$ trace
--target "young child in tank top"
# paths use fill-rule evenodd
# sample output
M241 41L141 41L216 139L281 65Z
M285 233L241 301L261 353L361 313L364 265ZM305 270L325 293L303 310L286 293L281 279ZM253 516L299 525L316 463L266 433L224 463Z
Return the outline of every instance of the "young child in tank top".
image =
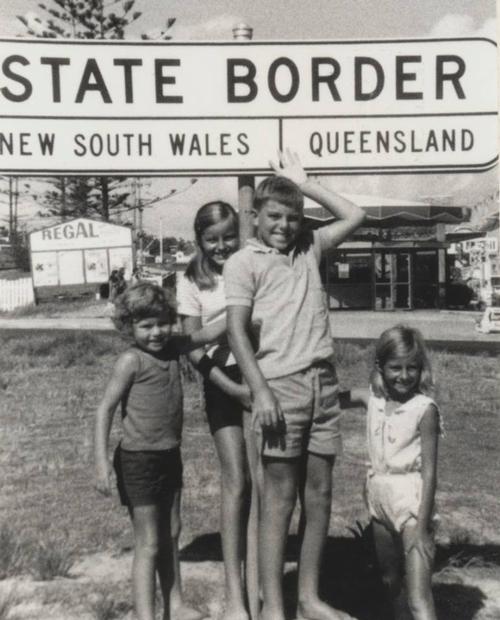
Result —
M176 321L175 302L165 290L149 282L138 282L116 299L114 321L120 332L132 340L132 346L119 356L96 414L95 452L96 489L104 495L110 495L110 469L108 463L108 441L115 408L121 403L123 436L114 456L114 465L121 502L128 508L134 531L135 546L132 573L134 606L138 620L155 620L155 579L158 572L164 603L163 619L199 620L206 615L185 605L182 597L178 553L180 491L182 486L182 464L180 450L183 409L183 399L178 354L212 341L225 330L225 323L208 326L188 336L173 335L172 328Z

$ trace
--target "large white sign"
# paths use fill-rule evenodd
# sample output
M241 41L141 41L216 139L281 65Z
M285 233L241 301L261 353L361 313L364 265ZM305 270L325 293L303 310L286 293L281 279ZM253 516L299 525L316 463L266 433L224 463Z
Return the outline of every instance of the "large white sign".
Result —
M210 174L267 173L269 160L279 148L290 147L298 151L310 172L327 173L478 171L490 168L497 162L496 126L497 118L497 57L495 44L486 38L390 41L195 43L80 41L28 39L0 40L0 171L6 173L51 174Z

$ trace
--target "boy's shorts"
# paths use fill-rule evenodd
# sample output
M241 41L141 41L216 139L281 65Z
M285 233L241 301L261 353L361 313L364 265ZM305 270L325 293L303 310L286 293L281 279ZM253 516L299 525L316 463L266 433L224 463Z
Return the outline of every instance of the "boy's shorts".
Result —
M373 473L368 475L366 486L366 501L371 517L383 524L391 531L401 534L407 524L417 520L421 500L422 486L422 478L418 471L398 474L383 474ZM431 519L433 527L437 526L439 518L435 512Z
M342 452L342 442L340 428L340 409L338 399L339 390L335 368L330 362L325 361L316 364L302 371L275 379L268 379L267 383L277 398L284 415L285 423L283 431L270 433L261 427L256 415L253 415L252 426L258 437L262 455L267 457L288 458L296 458L307 452L323 456L333 456Z
M212 435L222 428L230 426L238 426L242 429L243 423L243 408L241 402L237 399L230 396L209 380L205 380L204 385L205 407L209 428ZM238 366L233 364L219 369L233 381L237 383L241 383L242 377L241 372Z
M169 450L147 451L131 451L122 449L119 444L115 451L113 463L117 479L117 487L122 505L132 507L150 505L155 505L161 503L176 490L182 488L182 477L183 471L180 448L178 447Z

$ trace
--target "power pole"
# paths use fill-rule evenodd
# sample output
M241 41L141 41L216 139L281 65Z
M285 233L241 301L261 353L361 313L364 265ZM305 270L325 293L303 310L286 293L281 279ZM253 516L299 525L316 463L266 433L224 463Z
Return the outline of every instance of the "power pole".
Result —
M240 245L243 246L249 238L253 237L253 218L252 213L254 189L255 189L255 177L252 175L238 175L238 201L239 223L239 231ZM248 41L252 39L253 33L253 29L245 23L240 23L233 28L233 39L237 41Z

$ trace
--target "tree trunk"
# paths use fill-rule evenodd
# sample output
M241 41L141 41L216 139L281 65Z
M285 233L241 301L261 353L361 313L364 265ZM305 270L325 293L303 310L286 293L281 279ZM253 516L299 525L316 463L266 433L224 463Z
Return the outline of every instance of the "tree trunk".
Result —
M101 187L102 204L101 215L103 221L109 221L109 188L108 181L107 177L100 177Z

